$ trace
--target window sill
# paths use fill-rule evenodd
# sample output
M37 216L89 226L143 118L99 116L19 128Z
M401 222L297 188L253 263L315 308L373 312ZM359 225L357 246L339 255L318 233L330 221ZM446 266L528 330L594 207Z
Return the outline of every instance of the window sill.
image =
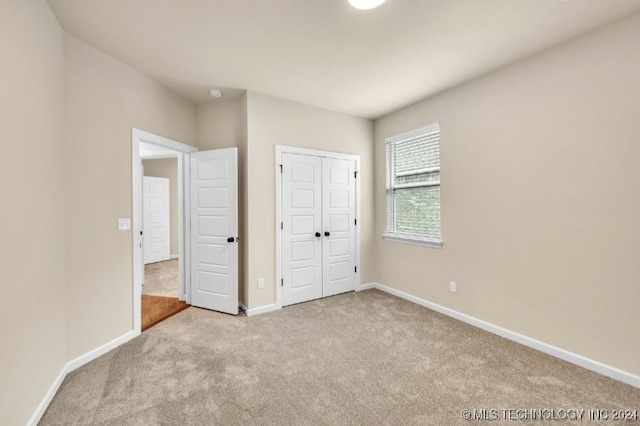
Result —
M388 241L409 244L440 249L442 248L443 244L442 240L425 239L414 237L407 236L403 236L396 234L383 234L382 238Z

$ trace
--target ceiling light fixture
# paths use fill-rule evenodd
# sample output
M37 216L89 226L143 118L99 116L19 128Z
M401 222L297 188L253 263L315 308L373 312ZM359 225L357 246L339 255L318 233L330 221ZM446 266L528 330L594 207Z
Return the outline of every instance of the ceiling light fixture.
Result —
M387 0L348 0L349 3L355 8L362 10L367 10L375 8L379 6L385 2Z
M215 88L210 90L210 95L215 98L221 98L223 95L221 90L219 89L215 89Z

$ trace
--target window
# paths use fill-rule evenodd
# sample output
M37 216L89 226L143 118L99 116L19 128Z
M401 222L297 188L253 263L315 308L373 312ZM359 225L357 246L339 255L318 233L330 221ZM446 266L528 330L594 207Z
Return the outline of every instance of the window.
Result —
M440 131L439 124L435 124L386 139L386 167L387 231L383 238L391 241L404 242L434 247L442 247L440 223Z

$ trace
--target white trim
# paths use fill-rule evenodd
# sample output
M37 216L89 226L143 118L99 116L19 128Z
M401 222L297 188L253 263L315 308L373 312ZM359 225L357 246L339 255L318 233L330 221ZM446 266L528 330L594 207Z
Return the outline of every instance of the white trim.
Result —
M386 190L385 194L386 204L386 232L382 237L391 241L438 248L442 248L441 235L436 236L432 235L425 238L418 235L407 234L398 236L396 220L396 190L401 189L435 187L441 187L441 180L424 182L397 183L397 176L408 176L423 173L441 171L440 160L440 154L438 154L438 166L411 170L396 175L395 160L397 145L406 142L422 139L427 140L431 143L436 142L440 153L440 124L437 122L432 124L397 135L385 138L385 160ZM439 225L441 228L441 222L439 218Z
M431 302L379 283L371 283L373 288L401 298L458 320L523 345L603 375L638 388L640 388L640 376L619 369L568 351L504 328Z
M282 219L281 203L282 197L281 191L282 183L282 174L280 168L282 161L282 154L286 153L291 154L311 155L316 156L354 161L355 163L355 172L357 173L355 194L356 206L356 218L359 223L355 226L356 250L355 257L357 269L355 280L355 287L356 291L360 287L361 281L360 234L361 222L360 197L361 191L360 180L360 156L355 154L350 154L319 150L281 145L275 145L275 167L276 189L276 221L275 225L276 233L276 278L275 282L276 286L276 309L282 309L282 288L281 284L282 276L281 261L282 251L281 232L279 232Z
M362 291L376 288L377 283L373 282L370 283L364 284L363 284L359 286L356 290L357 291Z
M141 334L138 332L130 331L123 335L104 344L97 348L90 351L85 354L70 361L66 364L67 372L70 372L94 360L115 348L127 342Z
M140 137L137 129L132 129L132 231L132 250L133 273L132 285L133 313L133 330L137 332L141 332L141 297L144 274L143 251L141 234L142 230L142 182L143 168L139 154L140 146Z
M282 309L283 304L282 299L282 278L281 255L282 247L280 223L282 220L282 209L281 205L282 201L282 192L281 188L282 184L282 172L280 168L282 153L282 147L275 145L275 158L276 198L276 222L275 226L276 234L276 276L275 280L276 292L276 304L279 309Z
M282 308L282 307L277 305L276 303L272 304L262 306L255 308L247 309L244 304L240 305L243 306L245 310L245 312L248 317L267 313L279 310L283 309Z
M415 245L428 247L441 249L443 245L443 242L439 240L421 239L414 237L407 237L396 234L387 233L382 235L383 239L392 242L402 243Z
M436 167L426 168L421 169L411 170L403 172L399 172L394 175L397 177L402 177L414 175L419 174L431 173L436 172L440 172L440 166Z
M359 223L355 226L356 248L355 246L356 254L356 263L357 267L355 289L357 290L361 285L361 277L362 271L361 254L360 239L361 235L360 230L362 226L361 203L360 197L361 189L360 156L356 155L354 159L355 163L356 181L356 192L355 196L356 204L356 219Z
M141 299L143 274L142 273L142 239L139 233L142 231L141 178L140 142L144 142L164 147L175 151L178 164L178 200L179 222L179 256L184 260L189 260L189 236L186 230L185 222L188 217L189 194L188 187L188 179L184 179L189 170L184 167L191 152L196 152L197 148L157 135L134 128L132 128L132 242L133 255L132 257L133 267L132 297L133 301L133 332L141 333ZM188 300L189 276L189 268L185 268L185 262L179 262L180 287L182 294L178 296L180 300Z
M163 154L149 155L143 154L139 156L142 161L147 160L168 159L174 158L176 158L180 157L176 154Z
M426 187L441 186L440 181L431 181L427 182L417 182L402 184L397 184L391 189L408 189L413 188Z
M139 335L139 332L129 331L123 335L95 349L90 351L85 354L70 361L65 364L31 417L26 424L29 426L36 426L41 419L65 378L67 374L103 355L113 349L131 340Z
M191 213L191 193L190 189L191 185L190 178L190 154L184 154L178 160L179 183L182 176L182 184L178 186L178 194L179 202L182 203L179 207L179 214L183 214L179 219L179 250L183 250L179 254L183 260L179 262L179 272L184 281L182 282L180 290L184 292L178 299L191 304L191 268L189 267L191 258L190 235L190 226L189 228Z
M160 146L179 152L185 153L189 153L198 151L197 148L165 137L141 130L132 127L132 136L135 136L139 142L145 142Z
M46 411L49 405L57 392L68 372L67 369L67 365L65 365L60 372L54 381L35 411L30 418L27 423L28 426L37 426L37 425Z
M303 148L299 147L283 145L275 145L276 153L277 154L289 153L290 154L309 155L316 156L339 159L348 160L357 160L361 157L356 154L351 154L320 150ZM277 161L281 158L277 155L276 159ZM277 164L280 165L279 161Z

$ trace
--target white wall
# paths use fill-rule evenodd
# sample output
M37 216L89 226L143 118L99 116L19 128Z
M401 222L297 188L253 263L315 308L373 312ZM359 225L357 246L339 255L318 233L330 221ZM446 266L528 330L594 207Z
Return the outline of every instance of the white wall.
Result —
M0 425L22 425L26 423L59 373L66 360L65 313L65 266L62 144L63 140L64 78L63 32L46 4L41 1L0 1L0 139L0 227L0 271L2 293L0 307Z
M375 281L617 368L639 375L640 273L640 225L640 142L640 14L579 38L378 120L375 127L376 180ZM438 121L441 125L442 227L444 248L440 250L382 241L381 236L385 229L385 165L384 138ZM449 280L458 282L458 294L448 292Z
M246 268L246 302L250 309L275 303L275 267L275 145L284 145L361 155L361 216L359 220L361 236L362 283L373 280L372 245L373 207L373 123L369 120L324 110L252 92L247 92L247 158L246 165L247 191L246 195L247 251L245 256ZM257 289L258 278L265 278L265 289Z
M83 354L132 330L132 231L118 232L118 218L132 217L131 190L131 128L137 128L195 146L197 141L196 106L165 88L139 72L72 36L67 34L65 41L67 119L66 164L65 184L67 216L67 335L69 360Z

